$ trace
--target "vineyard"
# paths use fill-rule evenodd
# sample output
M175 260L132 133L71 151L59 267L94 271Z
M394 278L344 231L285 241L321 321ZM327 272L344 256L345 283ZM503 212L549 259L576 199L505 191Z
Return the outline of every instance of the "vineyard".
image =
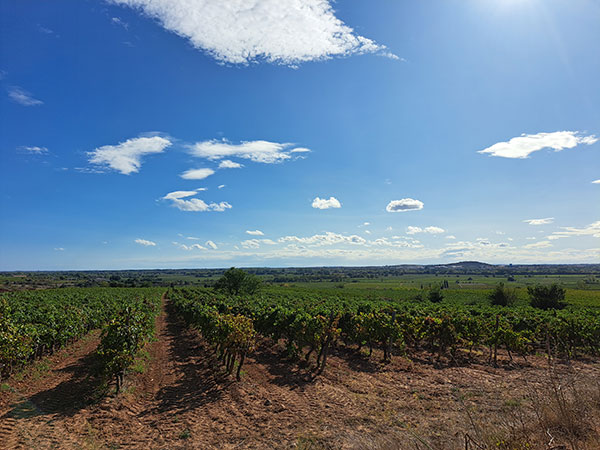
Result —
M3 293L0 297L0 448L289 448L385 448L387 442L406 442L405 448L485 448L520 449L543 448L544 439L576 443L565 448L593 448L600 440L597 422L600 400L600 311L597 291L567 290L565 308L543 310L528 305L527 291L522 287L511 306L493 306L491 291L447 289L430 296L431 289L369 289L360 286L340 288L334 287L265 286L255 294L238 294L207 287L101 288L69 288Z
M319 296L307 290L304 296L272 293L254 296L234 296L219 294L207 288L170 289L168 295L187 322L198 328L208 341L214 344L221 353L239 355L241 363L246 355L254 346L257 334L276 342L283 341L289 358L302 357L307 363L313 354L316 358L315 373L321 373L324 369L328 353L333 346L344 345L360 350L366 345L370 356L375 348L382 350L384 361L389 361L393 354L409 356L423 349L435 355L438 361L444 356L454 362L467 358L476 350L486 349L489 362L496 364L499 350L505 350L512 361L514 353L524 358L531 354L544 351L548 357L575 358L579 355L600 355L600 311L593 309L541 310L525 306L511 308L482 305L434 304L426 301L396 302L381 299L373 300L348 299L341 296Z
M124 371L132 362L140 347L152 335L155 317L159 310L161 290L154 289L98 288L82 289L70 288L41 291L26 291L4 294L0 298L0 379L31 362L45 355L52 354L58 349L82 337L94 329L103 328L102 342L98 349L98 355L101 362L100 371L108 378L115 377L118 389L123 379Z

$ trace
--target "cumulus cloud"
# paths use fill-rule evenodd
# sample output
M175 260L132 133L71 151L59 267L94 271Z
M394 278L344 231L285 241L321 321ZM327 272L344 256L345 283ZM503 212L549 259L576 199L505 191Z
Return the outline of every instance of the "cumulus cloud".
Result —
M553 223L554 219L553 217L549 217L551 218L533 219L527 219L522 221L529 224L529 225L533 225L535 226L540 225L544 225Z
M134 240L134 242L140 245L145 246L156 246L156 244L155 242L144 239L139 238Z
M316 209L324 209L337 208L341 208L341 204L336 198L332 197L328 199L322 199L318 197L317 197L313 200L312 205L312 207Z
M591 145L598 141L595 135L583 136L579 131L559 131L550 133L526 134L511 139L507 142L500 142L478 152L478 153L507 158L518 158L522 159L527 158L533 152L548 148L558 151L573 148L581 144Z
M246 230L246 234L257 236L262 236L265 234L262 231L258 230Z
M142 163L142 157L149 154L161 153L172 144L169 139L159 136L153 136L149 137L140 137L129 139L116 145L108 145L100 147L87 154L90 156L89 162L93 164L107 166L125 175L138 172Z
M221 161L218 167L221 169L235 168L239 168L243 167L242 164L229 160L224 160L222 161Z
M208 204L202 200L197 198L188 198L197 194L197 191L175 191L165 195L162 199L164 200L171 201L172 205L173 206L183 211L194 212L202 212L213 211L222 212L233 207L229 203L225 202L215 203L210 203Z
M434 226L431 226L424 228L413 226L408 226L407 229L406 234L412 235L415 234L419 233L440 234L445 233L445 230L442 228Z
M218 247L213 241L209 240L205 243L206 246L212 248L214 250L218 249Z
M234 144L225 139L220 140L213 140L198 142L189 147L193 156L213 160L219 160L224 158L237 157L250 160L254 162L269 164L279 163L291 158L290 154L294 151L293 144L289 143L279 143L262 140L250 141L243 141L238 144Z
M392 58L398 58L370 39L355 34L353 30L336 17L329 0L254 0L250 1L192 0L110 0L114 3L135 8L154 18L166 29L188 40L196 49L201 49L220 62L239 64L263 61L288 65L294 65L302 62L361 53L379 53Z
M414 210L420 210L424 208L424 203L418 200L410 198L405 198L403 199L390 201L386 208L386 212L402 212Z
M214 170L207 168L201 168L199 169L190 169L184 172L180 176L181 178L191 180L199 180L204 179L214 174Z
M33 97L31 93L17 86L13 86L8 89L8 95L10 99L14 102L24 106L33 106L42 105L44 102Z
M553 232L550 236L546 237L551 240L554 240L576 236L592 236L600 239L600 221L597 221L587 226L582 228L570 227L561 227L561 231Z

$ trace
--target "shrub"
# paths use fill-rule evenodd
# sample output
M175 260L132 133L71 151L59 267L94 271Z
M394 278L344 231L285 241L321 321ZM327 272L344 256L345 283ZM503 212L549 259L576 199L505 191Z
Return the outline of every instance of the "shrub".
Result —
M528 287L528 293L530 297L530 302L531 306L545 310L550 309L563 309L567 304L563 301L565 298L565 289L556 284L552 284L551 286L538 285L534 287Z
M431 302L435 303L439 303L440 302L444 299L444 295L442 293L439 289L433 289L429 291L428 298Z
M509 306L513 304L517 298L515 290L505 287L503 283L499 283L492 292L489 297L493 305L505 306Z

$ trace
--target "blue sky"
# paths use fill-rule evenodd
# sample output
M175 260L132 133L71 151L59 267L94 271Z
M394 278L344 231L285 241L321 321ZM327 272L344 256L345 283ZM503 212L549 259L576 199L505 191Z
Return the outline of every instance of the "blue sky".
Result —
M60 2L9 0L0 5L0 120L1 181L0 270L91 269L261 266L355 265L453 262L466 259L497 263L599 263L600 254L600 7L596 1L520 0L390 1L255 0L251 2L204 0L66 0Z

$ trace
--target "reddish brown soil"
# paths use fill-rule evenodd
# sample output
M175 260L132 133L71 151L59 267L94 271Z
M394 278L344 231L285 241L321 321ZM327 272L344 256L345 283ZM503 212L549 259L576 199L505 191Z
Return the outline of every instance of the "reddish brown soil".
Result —
M324 374L313 381L308 381L306 370L285 359L280 350L266 340L244 366L242 382L226 375L210 349L195 332L187 329L175 316L167 303L165 310L157 319L157 340L148 345L149 361L144 373L130 375L123 393L90 403L97 384L86 377L92 354L98 342L97 333L47 359L49 371L41 374L31 369L21 382L14 378L8 381L16 393L0 392L0 449L113 449L136 448L150 449L329 448L444 449L465 448L465 432L477 441L494 430L505 432L506 406L520 402L526 396L543 390L548 382L547 363L543 357L534 357L509 364L504 358L499 368L488 366L484 358L463 367L443 366L437 368L427 354L412 362L400 357L386 365L379 363L377 354L371 358L343 348L333 351ZM600 380L600 361L588 360L556 365L558 372L576 378L585 387ZM578 448L600 448L600 441L585 437ZM558 436L551 445L563 443Z

